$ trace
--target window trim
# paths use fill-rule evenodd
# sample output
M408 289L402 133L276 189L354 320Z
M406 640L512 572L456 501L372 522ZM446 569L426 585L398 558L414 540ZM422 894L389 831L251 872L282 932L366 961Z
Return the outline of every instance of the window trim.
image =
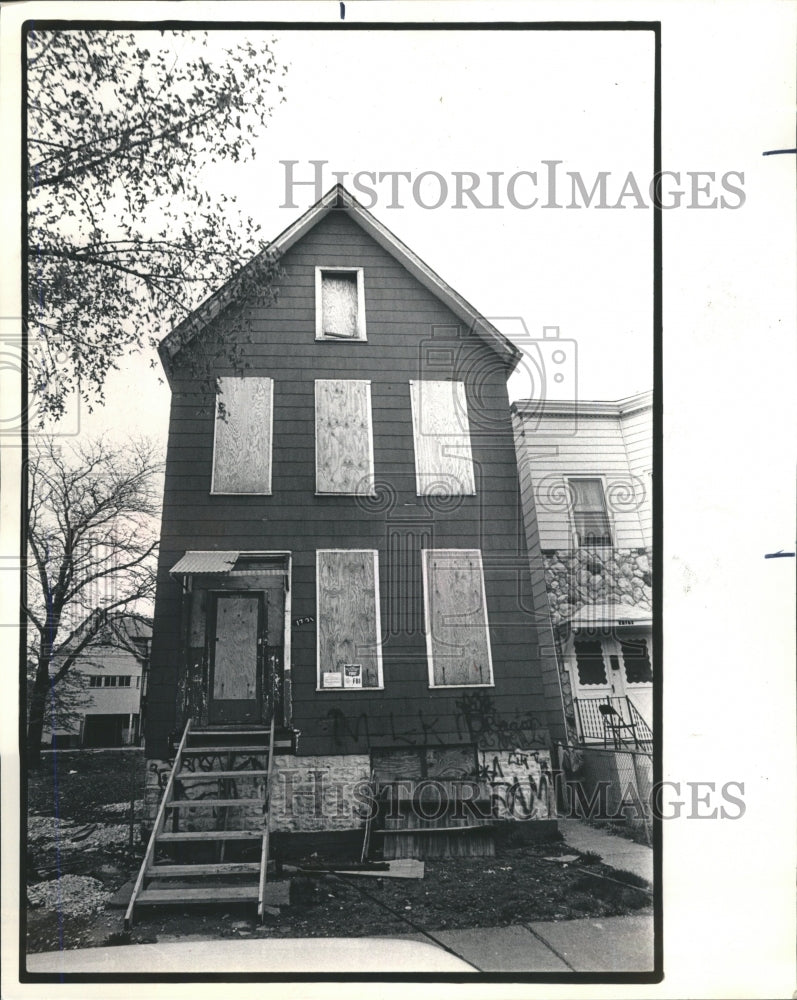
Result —
M608 543L596 544L586 544L581 541L577 527L575 516L575 504L568 504L568 516L571 532L571 536L574 542L575 548L604 549L616 547L616 528L607 502L606 475L602 473L594 473L574 472L562 474L569 496L574 495L570 483L575 480L591 480L600 482L603 501L603 509L610 539Z
M216 490L215 485L217 438L218 416L218 400L220 394L218 390L214 393L213 432L213 449L212 454L210 496L229 496L233 497L254 496L271 496L273 481L273 432L275 401L275 395L274 390L275 380L267 376L248 376L248 379L264 381L270 383L269 432L268 446L269 452L267 487L265 491L251 492L233 492ZM237 378L241 381L247 380L247 377L229 376L222 376L218 378Z
M410 379L409 383L410 405L412 421L415 474L416 496L476 496L476 472L474 458L469 409L467 403L467 394L465 384L462 380L452 379ZM422 481L422 476L427 478L433 473L422 473L419 467L419 432L417 407L415 402L414 385L421 385L424 381L457 385L456 391L459 402L462 406L467 423L467 435L468 457L472 489L467 490L461 489L456 492L450 492L443 494L438 491L431 493L426 490ZM440 472L441 477L445 474Z
M352 343L367 342L364 288L364 270L362 266L355 267L349 266L315 265L315 340L338 343ZM357 281L357 337L334 337L324 335L323 330L322 287L324 273L332 274L337 273L355 273Z
M452 690L462 688L495 688L488 606L486 596L486 586L482 553L481 549L443 548L424 549L421 550L422 560L422 580L424 611L423 627L426 640L428 677L428 689ZM484 622L487 644L489 682L462 684L435 684L434 670L433 643L429 603L429 553L467 553L477 558L479 565L484 613Z
M323 687L321 683L321 643L320 630L316 621L316 693L351 694L384 690L381 621L381 605L379 583L379 549L339 548L316 549L315 564L316 620L320 616L320 586L319 553L369 553L373 554L374 574L374 587L376 638L376 653L378 685L358 688L334 687Z
M375 472L373 426L373 414L371 390L372 383L370 379L348 379L323 378L314 380L314 434L315 456L315 495L320 497L335 496L375 496ZM370 479L370 488L358 491L347 492L339 491L323 491L318 488L319 457L318 438L318 383L323 382L350 382L364 383L365 387L368 428L368 475Z

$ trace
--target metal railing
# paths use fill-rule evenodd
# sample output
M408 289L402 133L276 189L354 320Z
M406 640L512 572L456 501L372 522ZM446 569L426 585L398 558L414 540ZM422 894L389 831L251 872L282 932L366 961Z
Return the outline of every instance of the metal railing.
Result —
M582 742L601 741L604 747L611 747L616 749L629 748L648 750L652 747L652 733L649 726L628 696L607 696L574 698L576 709L579 733Z

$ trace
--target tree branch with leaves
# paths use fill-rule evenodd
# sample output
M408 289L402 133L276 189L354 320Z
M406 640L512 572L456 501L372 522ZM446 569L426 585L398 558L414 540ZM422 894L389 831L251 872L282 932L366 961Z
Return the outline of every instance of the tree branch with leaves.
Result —
M91 408L102 401L106 375L125 354L155 347L160 338L264 249L256 222L239 212L232 192L213 200L203 185L202 167L215 162L237 163L253 157L256 144L276 106L285 99L281 81L286 70L275 58L272 41L231 33L143 30L134 32L112 29L32 29L28 36L27 89L28 280L29 388L43 417L60 418L75 394ZM272 256L258 256L253 285L262 305L271 301L279 268ZM235 363L241 340L221 335L218 350ZM231 326L240 325L242 315L229 316Z

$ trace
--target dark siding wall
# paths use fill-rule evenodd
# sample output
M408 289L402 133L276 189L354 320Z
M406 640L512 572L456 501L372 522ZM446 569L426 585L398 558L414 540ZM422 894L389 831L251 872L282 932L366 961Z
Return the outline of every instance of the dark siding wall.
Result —
M466 741L478 733L486 747L532 745L540 729L560 721L548 717L543 678L539 667L530 575L520 509L517 468L503 362L481 339L457 330L457 318L342 212L333 212L285 255L278 303L257 316L252 343L246 346L250 373L274 377L273 495L269 497L216 497L209 495L214 419L212 395L177 369L174 377L149 704L148 753L159 757L174 723L174 698L180 651L180 593L167 571L187 549L289 550L293 553L292 618L315 617L315 549L320 548L374 548L379 550L385 691L316 692L315 626L295 627L292 638L293 725L300 730L299 753L366 752L372 746L401 746ZM423 630L420 538L427 547L482 548L496 688L429 691ZM316 378L371 378L375 467L379 501L314 495L314 382ZM416 497L409 379L459 377L466 382L478 495L443 499ZM315 342L314 266L364 266L367 343ZM409 557L388 559L388 550L410 552ZM389 612L398 605L402 611L398 621Z

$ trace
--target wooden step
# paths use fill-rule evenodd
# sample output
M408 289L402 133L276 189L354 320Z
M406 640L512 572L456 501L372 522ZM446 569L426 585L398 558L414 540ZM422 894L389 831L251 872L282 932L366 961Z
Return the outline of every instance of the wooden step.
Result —
M224 808L229 807L243 807L260 805L264 805L264 800L260 798L207 799L186 799L174 800L166 804L167 809L205 808L212 807Z
M253 741L258 739L264 742L268 739L269 730L265 728L246 728L238 730L218 728L209 728L205 729L193 729L189 735L188 745L195 745L198 740L206 739L231 740L244 740Z
M261 840L263 836L263 831L249 830L233 830L227 831L211 830L209 831L201 831L170 833L160 833L157 837L157 843L174 842L217 841L228 840Z
M242 902L257 901L259 888L257 881L251 884L242 886L210 886L199 888L186 888L182 887L169 889L160 888L143 890L138 897L137 902L143 904L181 904L204 903Z
M181 781L190 780L200 780L230 778L247 778L255 776L266 776L269 770L261 769L252 769L250 770L224 771L202 771L198 772L182 771L176 775L176 779Z
M183 751L183 756L190 754L198 755L201 754L268 754L268 747L261 745L242 745L233 744L224 746L219 745L207 746L199 746L185 747Z
M147 870L146 878L176 878L188 876L223 876L243 874L259 874L260 868L260 862L225 862L227 863L204 864L169 864L157 865Z

